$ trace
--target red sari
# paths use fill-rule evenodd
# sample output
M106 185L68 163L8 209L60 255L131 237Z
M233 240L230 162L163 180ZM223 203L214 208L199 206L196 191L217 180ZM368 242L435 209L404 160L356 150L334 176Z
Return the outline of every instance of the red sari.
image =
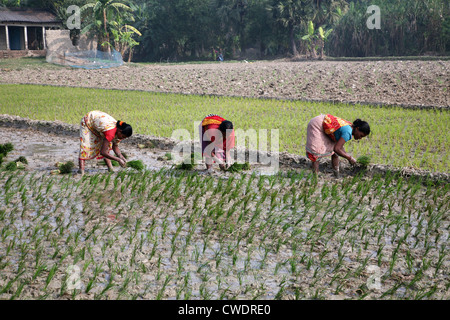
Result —
M206 131L214 129L219 130L220 124L227 119L225 119L219 116L214 114L210 114L203 119L200 125L200 140L202 147L202 153L203 157L207 158L211 158L211 155L205 153L205 149L210 143L214 143L214 152L217 158L224 161L226 160L226 154L227 150L231 150L235 145L234 128L229 137L223 137L221 142L219 138L216 142L215 136L211 136L211 141L204 141L203 137Z

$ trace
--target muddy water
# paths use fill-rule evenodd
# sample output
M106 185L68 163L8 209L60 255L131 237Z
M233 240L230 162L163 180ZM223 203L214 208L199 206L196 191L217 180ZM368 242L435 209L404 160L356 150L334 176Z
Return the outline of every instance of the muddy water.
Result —
M445 259L441 271L433 272L448 241L448 216L436 214L448 205L448 201L427 199L424 190L418 193L416 205L433 209L427 213L435 215L428 219L421 210L412 214L408 221L403 217L402 196L396 200L392 192L380 189L389 200L379 214L371 214L383 197L375 194L369 205L366 197L359 208L361 214L369 214L360 224L357 219L347 226L346 216L337 216L327 225L322 224L333 213L325 211L313 221L308 214L295 230L294 225L306 211L302 206L294 210L284 202L284 196L290 189L277 183L271 186L267 202L260 209L267 215L271 192L278 191L277 201L279 205L270 214L276 226L268 226L263 218L253 227L248 221L236 226L230 235L225 236L216 229L223 221L206 220L206 226L201 225L207 212L194 213L191 203L194 195L188 195L187 187L183 186L174 204L159 203L161 196L139 203L139 196L126 190L131 184L125 183L118 188L122 191L111 192L112 181L107 189L91 189L91 183L77 175L51 177L50 172L57 162L76 161L79 147L77 135L60 135L27 129L8 128L0 126L0 136L14 145L15 150L8 155L7 161L24 155L29 163L25 173L19 173L16 177L36 175L31 181L38 181L26 194L14 189L7 194L0 190L1 210L6 209L8 217L0 222L1 229L12 231L0 245L0 254L6 253L11 242L26 243L35 227L40 237L48 231L42 231L42 224L48 225L51 237L58 239L58 243L43 239L43 246L49 268L54 262L53 255L58 260L63 252L69 252L70 237L80 231L78 248L60 266L54 280L49 284L50 298L59 299L68 297L58 295L66 268L73 263L84 269L83 262L72 262L83 246L90 246L84 262L88 271L82 275L82 291L77 298L92 299L103 290L114 272L115 283L122 285L130 274L141 279L141 284L130 285L129 294L145 299L155 299L167 275L172 277L163 295L163 299L175 299L177 291L188 277L188 287L182 294L190 293L192 297L227 298L250 299L255 297L274 299L281 290L287 291L282 298L293 299L298 292L305 298L313 298L317 287L323 289L321 295L327 299L357 298L358 286L364 285L369 276L365 270L356 277L345 279L346 272L356 272L365 256L370 260L370 265L380 266L380 272L388 277L382 284L385 291L399 280L412 281L424 261L429 264L418 286L430 288L437 283L437 297L446 297L444 291L449 265ZM161 159L168 150L140 148L135 143L123 143L120 148L132 159L141 159L149 169L170 168L170 163ZM10 265L0 274L0 287L4 287L20 266L20 248L17 244L6 258ZM36 298L44 293L43 289L48 271L23 291L23 297ZM239 181L239 175L215 172L213 178L202 176L202 182L212 181L213 189L223 179L223 187L234 178L233 186ZM95 161L88 161L87 179L108 176L94 174L106 172L105 166ZM261 177L279 179L270 168L255 167L256 178L252 190L257 190L256 181ZM104 267L92 292L84 293L97 265ZM337 182L340 191L342 186L331 175L325 174L319 180L315 197L324 186ZM414 296L414 287L405 289L400 287L393 297ZM313 243L307 238L323 227L325 237ZM400 257L391 274L389 263L398 245ZM203 208L208 200L217 201L207 192L199 197L199 207ZM274 250L278 240L291 238L300 244L294 251L294 243L280 243L280 250ZM135 239L130 239L136 219L141 219L141 227ZM262 197L257 191L249 205L251 215L255 210L255 205ZM261 228L255 233L253 242L245 243L245 232ZM167 182L173 177L169 174L163 174L151 183ZM100 226L97 243L88 234L96 226ZM342 258L343 268L334 272L335 261ZM299 190L310 183L303 179L294 186ZM106 296L117 299L119 285ZM146 240L134 257L134 252L142 236ZM380 291L367 291L372 298L380 297ZM400 247L398 242L407 229L409 233ZM29 254L26 261L33 267L35 257ZM147 238L152 222L156 223L151 238ZM187 237L191 227L195 231L188 245ZM158 241L156 255L151 254L154 241ZM393 213L387 211L386 205L391 200ZM205 239L204 233L205 227L213 229ZM180 224L182 228L178 238L173 238ZM370 237L371 229L378 230L377 236ZM106 267L106 262L114 262L110 271ZM59 254L52 248L57 245L62 248ZM342 285L339 291L329 283ZM229 221L235 223L240 211ZM415 259L410 267L408 254ZM244 240L238 243L236 235L242 236ZM442 235L436 239L434 228ZM15 196L6 201L9 194L15 192ZM39 194L40 183L44 197ZM405 200L412 201L406 192ZM382 250L383 255L378 256L377 250ZM94 265L87 265L90 257ZM334 237L329 236L331 231L336 232ZM125 271L119 275L118 267ZM236 262L232 252L236 250ZM66 182L70 188L64 190ZM183 265L179 271L179 260ZM147 199L148 188L144 193ZM340 204L345 211L346 205Z
M7 128L0 125L0 135L2 137L2 143L10 142L14 145L14 149L5 160L11 161L23 155L28 160L27 170L33 171L50 170L57 169L56 164L60 162L72 161L77 167L78 163L79 145L79 140L77 136L51 134L29 129ZM170 167L170 163L158 160L158 157L162 157L167 151L152 149L141 150L137 146L130 144L122 143L120 147L122 152L126 153L131 161L137 159L142 160L147 169L160 169L163 167ZM108 172L103 160L92 160L86 162L86 173ZM115 171L122 170L116 166ZM78 169L74 169L74 173Z
M76 167L73 171L74 175L78 171L79 138L74 134L70 135L64 134L59 135L55 132L48 133L32 129L14 128L5 127L0 125L0 136L4 137L4 143L10 142L14 145L14 149L4 161L11 161L16 159L21 156L26 157L28 162L27 170L32 171L47 171L57 169L57 163L72 161ZM165 154L172 151L170 149L148 148L141 148L142 144L134 143L128 143L124 141L120 146L121 151L127 155L129 160L142 160L147 170L157 170L174 166L174 162L166 160ZM104 161L95 159L86 161L86 173L93 174L107 171ZM272 167L266 166L259 166L255 164L253 167L256 174L261 175L273 175L277 172ZM194 171L204 175L205 166L201 162L195 166ZM226 178L228 174L221 171L215 166L212 175L220 175ZM132 170L118 167L114 167L114 171L127 170Z

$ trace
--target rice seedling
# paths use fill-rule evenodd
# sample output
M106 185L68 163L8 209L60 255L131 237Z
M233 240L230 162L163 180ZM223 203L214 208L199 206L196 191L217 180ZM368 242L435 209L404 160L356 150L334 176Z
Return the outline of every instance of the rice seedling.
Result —
M50 269L47 277L45 281L44 291L46 290L51 281L55 275L56 271L58 267L59 266L55 263Z

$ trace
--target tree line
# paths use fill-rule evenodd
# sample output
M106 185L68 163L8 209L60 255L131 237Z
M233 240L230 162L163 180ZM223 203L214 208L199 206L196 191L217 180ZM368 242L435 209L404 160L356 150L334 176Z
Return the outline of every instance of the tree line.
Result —
M304 54L311 58L322 58L323 54L336 57L398 56L432 54L445 55L450 51L450 2L445 0L252 0L25 0L0 0L0 5L8 7L37 7L52 10L65 24L73 13L66 11L71 4L81 8L81 27L73 32L93 34L98 37L101 51L115 48L132 61L171 61L216 59L220 53L227 59L250 58L266 58ZM369 28L367 22L371 18L379 20L380 28ZM372 4L379 8L379 15L373 18L373 13L367 10Z

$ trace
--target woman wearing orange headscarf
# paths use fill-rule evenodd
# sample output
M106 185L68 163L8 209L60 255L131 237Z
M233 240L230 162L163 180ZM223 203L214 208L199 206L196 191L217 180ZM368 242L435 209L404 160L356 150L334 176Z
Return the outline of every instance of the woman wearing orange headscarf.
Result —
M132 135L132 127L128 124L122 121L118 121L111 116L103 112L95 110L88 113L82 118L80 125L80 142L79 165L79 173L84 174L85 166L85 161L96 158L99 159L104 159L109 171L113 170L111 160L117 161L122 167L126 167L126 160L120 151L119 146L120 141ZM113 150L116 156L110 155L110 150Z
M328 114L326 115L320 115L315 117L308 123L307 132L306 155L312 162L313 171L318 175L319 167L319 159L324 157L331 156L333 169L335 176L339 176L339 156L346 158L352 166L356 163L355 159L345 151L344 144L353 137L358 140L370 134L370 127L368 123L359 119L356 120L352 123L346 120Z
M217 162L222 170L226 169L227 165L231 164L230 150L235 147L235 141L234 130L232 122L214 114L210 114L203 119L199 128L200 138L200 142L202 146L202 155L205 159L206 167L209 172L212 168L212 164Z

